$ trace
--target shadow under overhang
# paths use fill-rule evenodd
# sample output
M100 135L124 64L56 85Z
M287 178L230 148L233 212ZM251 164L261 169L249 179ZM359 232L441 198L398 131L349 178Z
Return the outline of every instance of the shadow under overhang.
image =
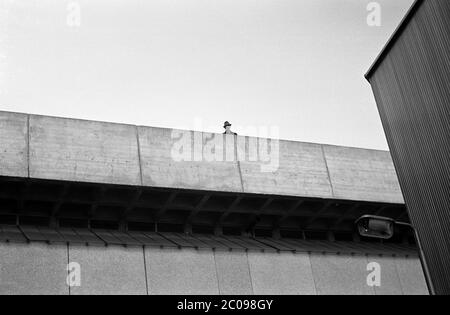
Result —
M355 219L367 214L386 216L399 221L409 222L405 206L401 204L378 203L357 201L242 193L115 185L7 177L0 177L0 224L9 224L19 226L46 226L54 228L89 228L128 231L180 232L184 233L226 235L249 235L263 237L270 237L274 235L293 237L304 239L335 239L349 241L355 238ZM404 242L412 236L405 230L399 230L393 242Z

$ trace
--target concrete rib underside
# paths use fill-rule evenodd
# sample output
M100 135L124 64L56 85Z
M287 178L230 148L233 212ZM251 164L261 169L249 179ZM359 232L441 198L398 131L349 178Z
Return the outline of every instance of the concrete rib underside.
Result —
M111 226L125 226L130 223L159 224L160 231L168 224L190 231L197 228L217 229L234 228L244 231L258 229L262 231L293 230L352 231L354 220L363 214L385 215L404 222L408 219L389 152L288 141L187 131L13 113L0 111L0 216L3 221L15 221L20 224L50 221L54 225L78 224L86 227ZM214 150L219 150L224 160L210 160L211 143L218 143ZM261 147L272 154L269 160L262 158Z

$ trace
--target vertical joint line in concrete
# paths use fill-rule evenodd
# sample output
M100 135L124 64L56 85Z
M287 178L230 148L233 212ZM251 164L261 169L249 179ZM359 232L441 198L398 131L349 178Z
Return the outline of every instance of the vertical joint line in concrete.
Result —
M191 148L190 152L191 154L190 161L195 161L196 156L195 151L195 133L194 131L190 131L190 142Z
M249 260L248 251L246 251L245 254L246 254L248 269L250 280L251 290L253 295L255 295L256 294L254 290L253 284L253 280L252 277L250 264Z
M217 282L218 290L218 294L221 295L220 284L219 276L219 272L217 267L216 254L216 253L213 249L212 253L213 251L213 257L215 265L215 271Z
M242 172L238 153L237 142L237 135L234 135L234 145L235 157L237 164L238 171L241 185L241 189L243 193L244 191L244 186Z
M26 141L27 159L27 177L30 178L30 116L28 113L27 118L27 132Z
M324 150L323 145L320 145L326 169L328 178L329 180L331 191L333 197L335 196L334 191L333 185L332 182L328 165L325 154Z
M67 248L67 267L69 266L70 262L70 252L69 254L70 248L69 243L66 244ZM70 271L68 267L67 270L67 276L66 283L69 278L70 274ZM68 286L69 296L71 295L71 288L69 284L71 282L65 284L69 285Z
M137 148L138 158L139 168L140 180L142 187L143 185L143 176L142 172L141 155L140 143L139 136L139 130L137 124L135 127L136 132Z
M314 286L315 294L315 295L319 295L319 294L315 277L315 273L314 273L312 260L311 254L312 256L311 252L307 252L311 274Z
M395 273L397 277L398 281L400 285L400 290L402 293L402 295L406 295L405 292L403 285L402 279L401 279L399 270L398 269L397 263L400 256L395 256L394 258L393 256L393 261L394 265Z
M148 279L147 274L147 265L146 260L145 245L141 248L143 248L144 267L144 272L146 288L146 294L149 295Z

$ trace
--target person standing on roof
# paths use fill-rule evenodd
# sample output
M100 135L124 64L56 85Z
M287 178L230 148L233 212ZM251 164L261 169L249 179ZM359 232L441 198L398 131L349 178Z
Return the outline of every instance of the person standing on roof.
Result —
M230 127L231 129L231 123L230 123L227 121L225 121L224 124L225 131L224 134L238 135L236 134L238 133L236 133L232 131L231 131Z

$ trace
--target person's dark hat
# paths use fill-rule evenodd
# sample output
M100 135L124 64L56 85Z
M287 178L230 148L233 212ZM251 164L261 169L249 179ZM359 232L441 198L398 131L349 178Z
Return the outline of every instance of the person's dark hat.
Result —
M223 127L226 128L227 126L231 126L231 122L230 124L227 120L226 122L225 120L224 125Z

